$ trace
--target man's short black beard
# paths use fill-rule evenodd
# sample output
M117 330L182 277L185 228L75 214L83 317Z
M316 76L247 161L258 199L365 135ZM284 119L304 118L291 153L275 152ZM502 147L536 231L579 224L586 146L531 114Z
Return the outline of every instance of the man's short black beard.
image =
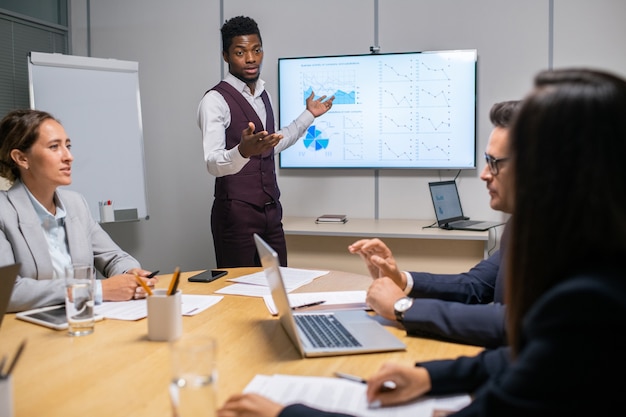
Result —
M240 76L232 74L237 78L246 84L255 83L259 80L260 76L260 74L255 77L254 79L244 78Z

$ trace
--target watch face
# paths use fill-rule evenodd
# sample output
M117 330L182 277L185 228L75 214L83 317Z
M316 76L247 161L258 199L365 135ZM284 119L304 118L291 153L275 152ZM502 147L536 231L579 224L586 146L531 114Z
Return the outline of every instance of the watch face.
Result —
M405 297L396 301L395 306L394 306L397 311L404 312L408 310L412 305L413 304L413 300L411 298Z

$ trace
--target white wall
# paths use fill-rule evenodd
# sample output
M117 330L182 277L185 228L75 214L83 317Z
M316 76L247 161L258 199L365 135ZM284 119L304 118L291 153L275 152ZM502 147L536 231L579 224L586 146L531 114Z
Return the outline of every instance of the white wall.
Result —
M139 61L150 221L106 226L113 237L147 267L169 272L178 264L185 270L206 268L215 265L209 220L214 180L207 174L202 159L201 136L194 117L201 94L220 80L222 73L220 27L224 19L240 14L251 16L259 23L266 51L263 72L270 94L277 98L276 60L282 56L368 53L370 46L378 44L383 52L478 48L478 156L482 155L491 128L487 112L494 102L522 97L530 88L534 73L553 66L580 65L602 67L626 75L626 55L620 53L626 34L626 2L619 0L530 0L520 1L484 0L378 0L378 11L374 0L319 0L312 2L289 0L110 0L104 1L72 0L73 54L87 55L87 9L91 10L91 56ZM426 184L429 180L452 179L457 171L351 170L281 170L278 176L286 215L316 216L324 212L346 212L350 217L427 219L434 218ZM489 209L487 193L478 175L484 164L479 157L479 169L461 172L458 182L467 216L498 220L502 215Z
M145 0L90 1L91 17L91 56L114 58L138 62L142 107L147 191L150 220L140 222L105 225L106 229L121 246L139 259L146 268L170 272L178 265L185 270L204 269L215 265L210 226L210 212L214 179L208 175L203 163L200 132L195 121L196 107L204 91L214 84L220 75L219 6L218 1L196 0L180 0L176 2ZM82 35L86 25L74 20L73 29ZM86 53L86 49L79 51L74 40L74 54Z

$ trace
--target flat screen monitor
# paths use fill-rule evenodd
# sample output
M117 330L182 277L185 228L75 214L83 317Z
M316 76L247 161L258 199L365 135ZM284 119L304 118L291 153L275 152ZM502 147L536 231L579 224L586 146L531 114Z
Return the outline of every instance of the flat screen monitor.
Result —
M470 169L476 168L476 90L477 50L447 50L435 51L329 56L278 58L279 112L280 127L289 124L304 110L306 98L313 92L316 96L335 96L332 109L316 119L297 143L280 153L279 168L361 168L384 169Z

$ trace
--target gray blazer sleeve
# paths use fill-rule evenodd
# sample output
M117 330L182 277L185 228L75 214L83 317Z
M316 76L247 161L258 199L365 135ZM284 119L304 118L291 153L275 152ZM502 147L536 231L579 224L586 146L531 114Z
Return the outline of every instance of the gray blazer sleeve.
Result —
M10 301L8 311L13 312L64 303L64 284L62 280L53 279L53 268L46 239L38 218L23 184L18 181L8 191L0 192L0 264L5 265L20 262L21 268ZM66 230L70 255L74 263L93 263L97 270L105 277L111 276L139 266L138 262L128 254L120 249L92 217L86 202L80 194L66 190L58 190L57 194L67 211Z

